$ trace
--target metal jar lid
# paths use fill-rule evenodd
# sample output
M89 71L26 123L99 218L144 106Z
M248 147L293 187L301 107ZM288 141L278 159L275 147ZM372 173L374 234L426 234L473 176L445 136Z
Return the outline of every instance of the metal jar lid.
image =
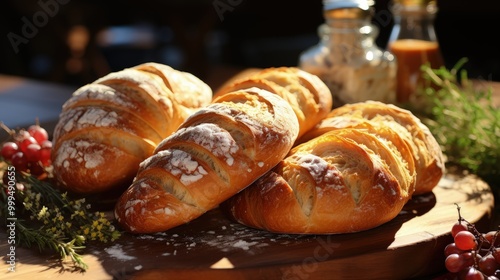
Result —
M338 9L349 8L358 8L362 10L366 10L370 9L370 7L374 5L374 0L323 0L323 8L325 11Z

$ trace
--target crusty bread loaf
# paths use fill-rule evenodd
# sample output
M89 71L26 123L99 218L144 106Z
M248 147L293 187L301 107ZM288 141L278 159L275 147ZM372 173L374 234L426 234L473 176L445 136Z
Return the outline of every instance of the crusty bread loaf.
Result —
M132 184L119 199L115 207L115 217L124 230L134 233L150 233L164 231L193 220L243 189L272 168L287 155L296 139L299 131L298 121L292 108L285 100L273 93L257 88L248 88L222 94L216 97L210 105L199 110L188 118L177 131L159 144L153 155L141 163L140 168Z
M162 140L175 131L178 127L195 109L208 105L212 98L212 92L209 86L189 73L178 71L166 65L155 63L147 63L111 73L95 81L76 90L63 106L53 137L54 146L52 156L55 176L64 187L73 192L85 194L98 193L128 186L139 168L139 163L151 155L156 147Z
M245 225L278 233L309 234L332 234L356 232L376 227L394 218L410 198L414 189L414 174L408 169L409 163L398 153L398 147L368 129L355 129L347 128L330 131L293 148L288 156L275 168L261 177L253 184L223 203L221 207L228 216Z
M189 72L179 71L165 64L153 63L150 62L138 65L134 67L135 69L157 75L161 78L168 89L172 92L177 103L186 108L192 109L192 111L187 113L190 114L196 110L209 104L212 98L212 89L203 81Z
M330 91L326 85L316 76L295 67L273 67L264 69L252 71L246 75L237 77L234 81L228 82L216 91L214 96L222 95L228 92L251 87L257 87L277 94L289 102L297 116L300 128L299 137L312 128L330 112L332 108L332 96Z
M414 115L409 111L393 105L375 101L367 101L342 106L331 111L325 119L324 119L298 141L300 143L316 137L321 134L334 129L356 126L364 122L369 122L373 124L381 124L391 128L399 134L411 149L416 167L416 178L415 195L431 192L441 179L445 171L445 160L444 155L438 143L427 127Z
M291 151L288 156L273 169L244 190L224 202L221 207L230 218L248 226L281 233L312 234L332 234L356 232L373 228L393 219L413 195L431 191L438 183L444 173L444 158L438 144L426 126L410 112L393 105L372 101L367 101L343 106L333 110L329 115L297 141L297 145Z

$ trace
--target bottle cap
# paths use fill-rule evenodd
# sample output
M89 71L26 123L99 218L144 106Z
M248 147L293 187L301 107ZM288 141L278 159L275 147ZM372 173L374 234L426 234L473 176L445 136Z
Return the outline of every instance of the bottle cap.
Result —
M424 8L427 12L432 14L437 12L437 9L436 0L392 0L392 9L396 11L399 9L404 9L408 11L410 10L419 11Z
M404 4L402 5L415 6L425 6L431 4L435 5L436 4L435 2L437 1L433 0L393 0L397 3Z
M364 10L368 10L374 4L374 0L323 0L323 8L325 11L330 10L346 8L358 8Z

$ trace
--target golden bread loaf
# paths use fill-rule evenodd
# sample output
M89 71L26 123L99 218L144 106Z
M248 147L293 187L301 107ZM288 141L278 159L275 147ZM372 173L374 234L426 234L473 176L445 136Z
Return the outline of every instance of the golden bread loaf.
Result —
M323 120L301 138L283 161L248 187L220 205L227 216L242 224L252 227L280 233L311 234L336 234L362 231L376 227L394 219L413 195L431 191L438 183L444 172L444 158L438 144L425 125L410 112L393 105L372 101L366 101L342 106L334 110Z
M234 80L225 84L215 92L214 96L218 96L235 90L255 87L269 91L279 95L287 101L292 107L298 118L300 128L299 137L312 128L332 110L332 96L330 91L326 85L318 77L300 69L295 67L272 67L253 71L246 75L238 77Z
M155 63L147 63L111 73L76 90L63 106L53 137L54 146L52 156L55 176L64 187L73 192L85 194L98 193L128 186L139 168L139 163L151 155L158 144L177 129L180 124L197 108L208 105L212 98L212 91L209 86L189 73L178 71L166 65Z
M445 171L445 157L437 141L427 127L414 115L409 111L393 105L375 101L367 101L358 103L348 104L337 108L331 111L325 119L324 119L305 135L297 142L303 142L318 136L327 131L341 128L357 126L361 123L368 122L389 127L399 134L409 147L411 148L416 169L416 176L415 195L431 192L434 187L438 184Z
M298 121L292 108L284 99L273 93L257 88L247 88L218 95L211 104L199 110L186 119L176 132L161 142L152 155L141 163L140 168L131 186L120 197L115 207L115 217L124 230L134 233L150 233L163 231L188 222L216 207L222 202L243 189L271 169L286 156L298 136L299 128Z
M333 234L357 232L378 226L394 218L411 197L414 189L414 176L407 167L408 163L399 154L396 147L377 135L367 130L346 128L328 132L293 148L288 156L275 168L258 179L255 183L226 201L221 207L229 216L238 222L248 226L278 233L307 234Z

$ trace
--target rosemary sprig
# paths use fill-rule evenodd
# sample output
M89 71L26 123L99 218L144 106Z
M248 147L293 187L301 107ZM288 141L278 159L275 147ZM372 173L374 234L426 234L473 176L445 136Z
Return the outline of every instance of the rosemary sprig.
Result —
M423 77L429 83L420 94L424 100L424 113L428 116L423 120L439 142L450 163L454 163L466 168L475 174L490 182L498 182L500 174L500 110L493 105L491 89L485 90L478 90L469 79L465 70L459 70L468 59L464 58L456 63L450 71L443 67L436 69L431 69L429 65L422 65Z

